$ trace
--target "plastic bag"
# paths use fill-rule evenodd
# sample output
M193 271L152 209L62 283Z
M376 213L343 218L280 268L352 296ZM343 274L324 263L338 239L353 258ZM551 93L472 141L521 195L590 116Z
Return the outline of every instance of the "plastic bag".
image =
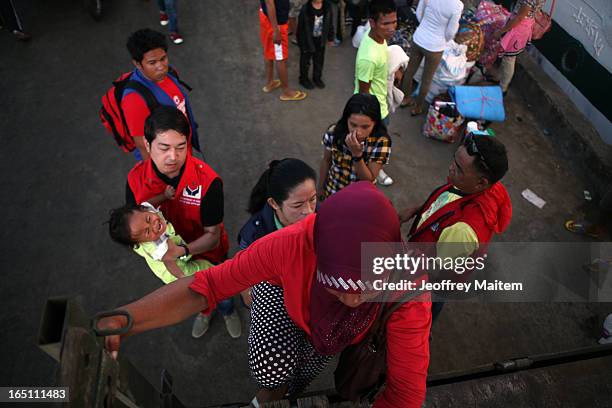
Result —
M364 35L370 30L370 26L369 21L364 25L360 25L357 29L352 39L352 43L353 47L358 48L362 40Z

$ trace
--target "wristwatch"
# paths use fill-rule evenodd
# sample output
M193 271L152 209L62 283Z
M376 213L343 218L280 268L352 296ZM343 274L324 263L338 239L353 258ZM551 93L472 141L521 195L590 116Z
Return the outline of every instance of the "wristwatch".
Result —
M352 159L353 162L358 162L363 159L363 153L361 156L357 157L353 156Z
M179 243L181 244L176 245L184 248L185 252L185 254L178 258L185 258L190 255L190 253L189 249L187 245L183 243Z

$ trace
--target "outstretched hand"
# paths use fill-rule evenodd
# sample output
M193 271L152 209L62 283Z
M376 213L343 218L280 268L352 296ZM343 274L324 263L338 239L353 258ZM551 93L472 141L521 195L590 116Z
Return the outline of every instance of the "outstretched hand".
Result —
M127 326L127 319L123 316L109 316L99 320L96 327L100 330L117 330ZM121 339L121 335L112 335L104 337L104 346L106 350L110 353L112 358L116 360L117 359L120 346Z
M96 324L94 330L98 336L104 336L104 346L114 359L117 358L121 342L125 337L150 330L169 326L184 320L196 313L208 308L208 302L205 296L190 289L190 285L194 282L194 276L188 276L163 286L141 298L129 304L120 307L110 312L104 312L97 314L95 318Z

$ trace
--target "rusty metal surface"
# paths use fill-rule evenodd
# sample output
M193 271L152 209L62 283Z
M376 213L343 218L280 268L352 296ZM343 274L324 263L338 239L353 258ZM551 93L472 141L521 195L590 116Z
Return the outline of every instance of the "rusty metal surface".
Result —
M565 407L608 408L612 407L612 356L542 368L531 369L509 374L429 388L426 401L426 408L449 407L509 407L534 408L538 407L557 408Z
M163 396L134 366L125 356L121 355L116 361L104 350L102 338L95 336L79 301L75 298L49 298L44 309L39 332L39 347L56 359L60 365L58 380L59 386L69 386L71 403L65 405L74 408L108 408L112 407L127 408L184 408L183 404L172 392L172 377L164 370L162 381Z
M371 404L365 402L337 401L337 398L333 397L331 402L327 395L326 395L320 394L322 395L311 395L298 398L294 401L294 405L288 400L283 400L260 404L260 408L287 408L297 405L298 408L368 408Z
M99 346L95 340L86 329L78 327L72 327L67 330L65 337L61 356L60 373L60 385L69 387L72 406L77 407L93 407L97 406L96 400L99 396L96 390L98 378L98 368L100 364L101 355Z
M53 358L59 361L63 339L66 334L67 327L77 327L88 328L88 319L79 302L76 297L49 297L44 306L39 327L37 343L39 347Z

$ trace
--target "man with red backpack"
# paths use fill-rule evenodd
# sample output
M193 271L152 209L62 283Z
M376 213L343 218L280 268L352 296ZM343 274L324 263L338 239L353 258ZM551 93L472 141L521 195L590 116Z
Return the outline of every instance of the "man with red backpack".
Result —
M422 206L405 209L399 214L402 224L415 216L408 238L410 242L436 243L436 256L442 258L473 257L485 255L488 243L495 234L501 234L508 226L512 216L512 207L509 195L500 181L508 170L508 160L505 146L494 137L469 134L455 153L449 167L447 183L434 191ZM443 302L434 302L432 304L432 319L435 320L442 308Z
M102 99L103 104L100 113L103 123L114 136L118 144L127 152L133 151L137 160L145 160L149 158L149 154L145 148L144 135L144 124L151 111L160 105L175 106L186 116L189 122L191 132L188 142L190 152L192 147L200 152L197 127L187 94L191 89L184 83L180 81L175 71L170 67L167 53L168 45L164 35L151 29L141 29L131 34L126 44L135 68L132 72L124 74L114 83L114 87L107 92Z

